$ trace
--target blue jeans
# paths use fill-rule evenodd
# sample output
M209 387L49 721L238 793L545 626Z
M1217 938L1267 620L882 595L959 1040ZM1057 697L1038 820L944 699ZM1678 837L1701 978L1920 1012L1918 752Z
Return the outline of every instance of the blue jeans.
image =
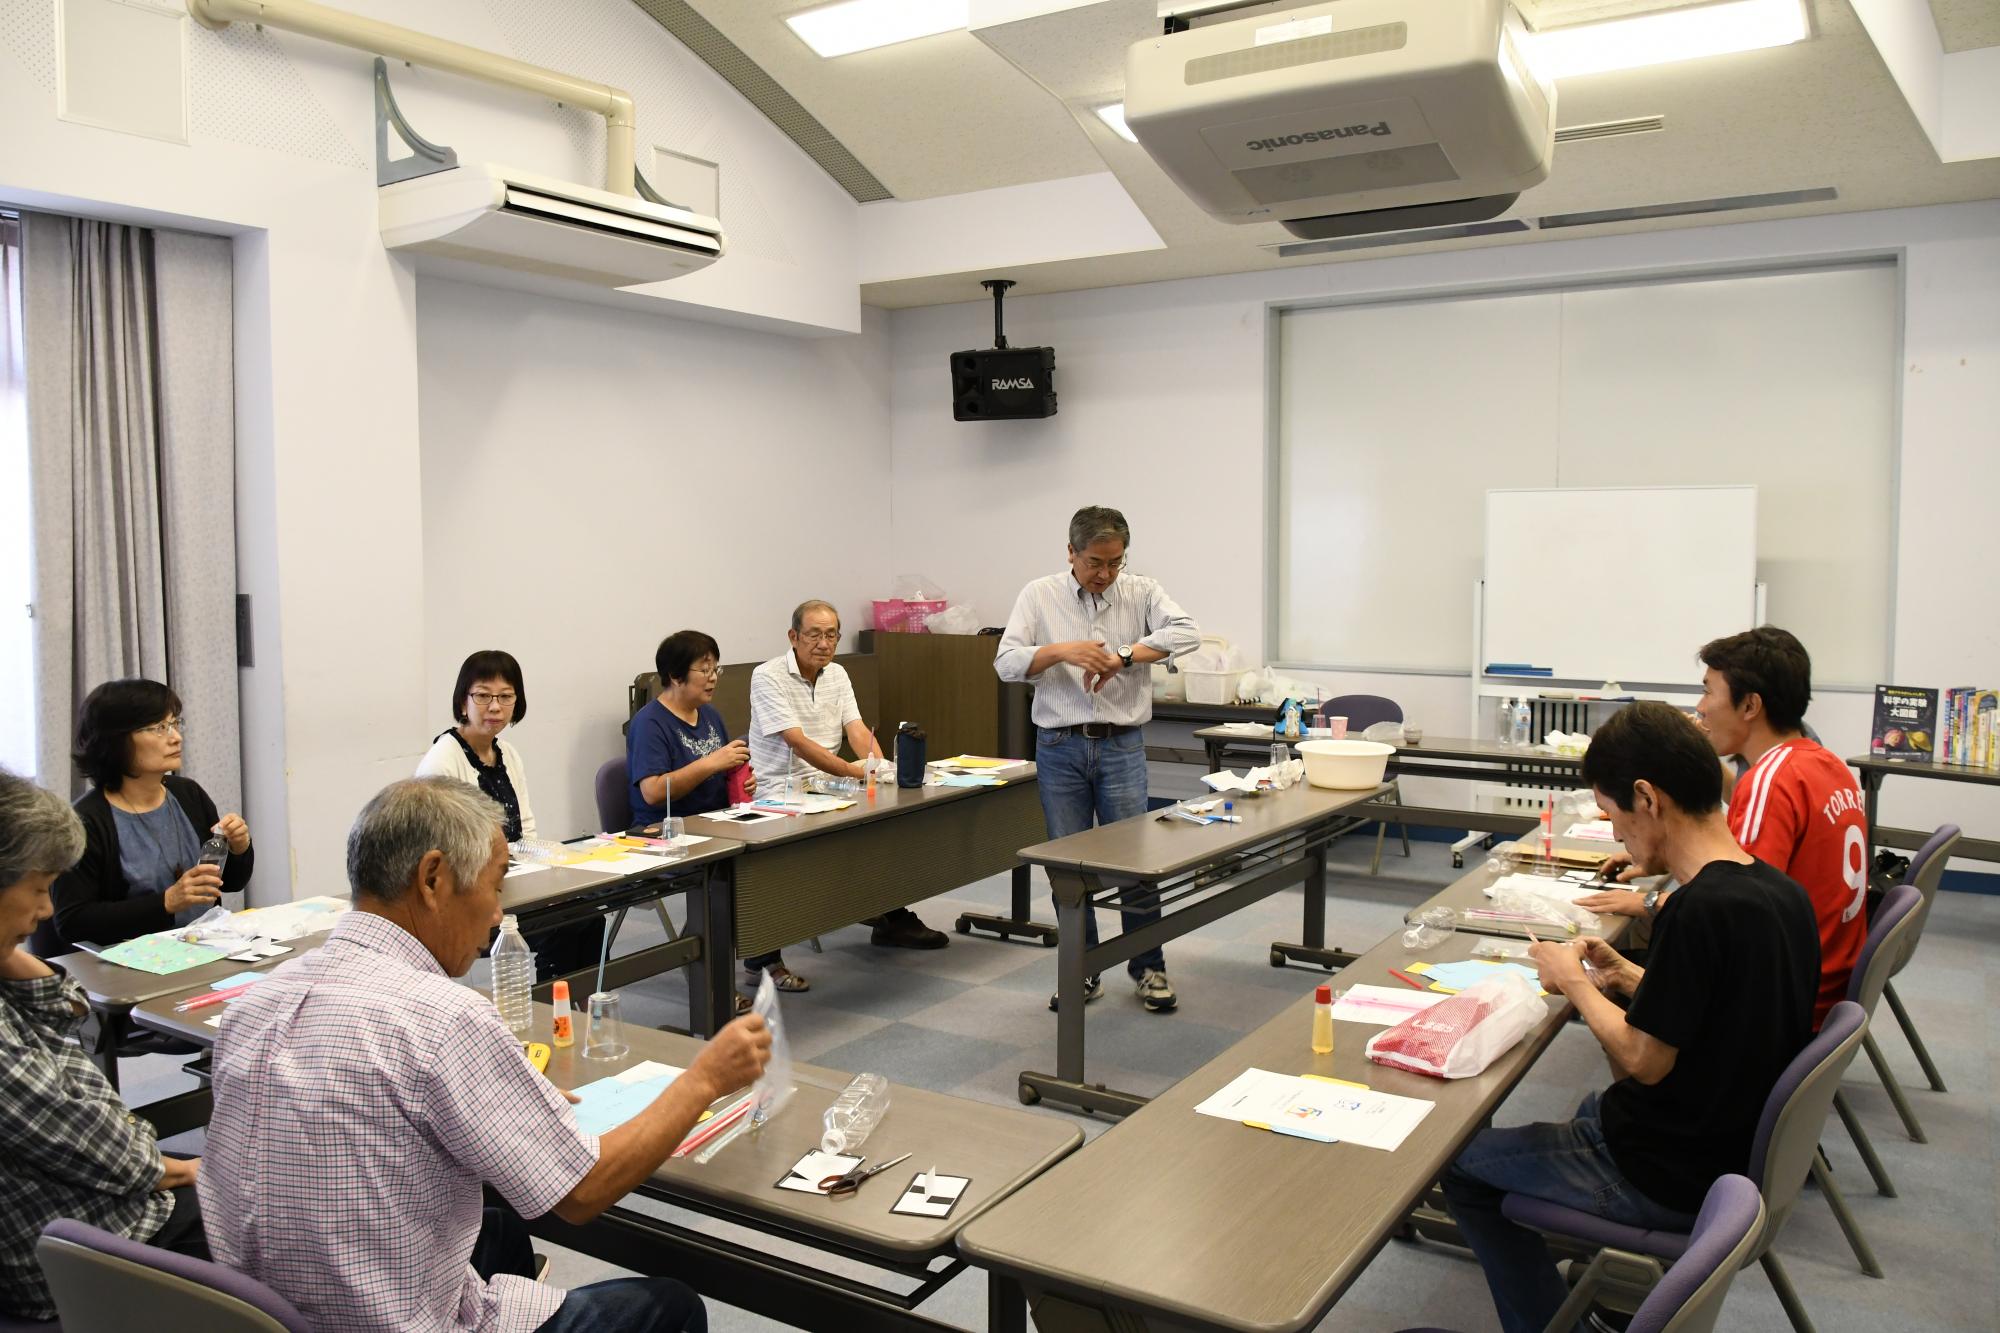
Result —
M1542 1333L1569 1293L1541 1234L1504 1218L1500 1208L1504 1194L1526 1194L1634 1227L1674 1231L1691 1231L1695 1217L1655 1204L1622 1176L1603 1141L1597 1092L1585 1096L1572 1121L1482 1130L1447 1169L1441 1183L1451 1213L1482 1267L1505 1333Z
M1051 840L1087 830L1095 823L1106 824L1144 814L1147 808L1147 767L1142 734L1138 730L1101 740L1039 728L1035 758L1039 791ZM1158 920L1162 913L1156 905L1120 909L1127 933ZM1155 947L1128 960L1128 971L1136 980L1148 969L1165 970L1163 951ZM1084 911L1086 945L1095 947L1100 941L1094 910Z
M626 1278L595 1283L569 1290L556 1313L538 1327L537 1333L707 1333L706 1311L698 1295L684 1284L670 1278ZM535 1263L527 1223L489 1187L479 1236L469 1262L483 1281L503 1273L532 1278Z
M707 1333L705 1308L697 1294L681 1282L667 1278L625 1278L599 1282L570 1290L555 1315L540 1325L536 1333Z

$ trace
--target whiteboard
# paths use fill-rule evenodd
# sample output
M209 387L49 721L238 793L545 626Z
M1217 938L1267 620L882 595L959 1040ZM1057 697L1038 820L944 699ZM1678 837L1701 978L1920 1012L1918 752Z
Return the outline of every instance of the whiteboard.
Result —
M1750 486L1491 490L1487 491L1481 645L1477 671L1499 662L1552 668L1552 680L1696 686L1703 674L1695 652L1711 639L1753 628L1756 622L1757 488Z

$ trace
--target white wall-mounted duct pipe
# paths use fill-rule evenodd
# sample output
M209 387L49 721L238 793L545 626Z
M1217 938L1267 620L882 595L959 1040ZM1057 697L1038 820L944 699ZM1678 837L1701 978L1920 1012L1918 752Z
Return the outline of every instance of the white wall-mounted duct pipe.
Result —
M457 74L574 105L604 117L607 123L605 189L624 196L635 196L635 107L631 95L623 90L305 0L188 0L189 14L208 28L220 30L237 20L309 36L367 52Z

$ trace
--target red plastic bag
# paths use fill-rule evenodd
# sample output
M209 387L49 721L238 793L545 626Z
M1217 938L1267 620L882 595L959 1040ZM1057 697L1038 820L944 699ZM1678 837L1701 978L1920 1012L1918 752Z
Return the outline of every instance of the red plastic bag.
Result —
M1441 1078L1460 1078L1478 1075L1500 1055L1520 1041L1547 1012L1537 986L1516 973L1506 972L1476 985L1372 1037L1366 1047L1367 1058L1390 1067Z

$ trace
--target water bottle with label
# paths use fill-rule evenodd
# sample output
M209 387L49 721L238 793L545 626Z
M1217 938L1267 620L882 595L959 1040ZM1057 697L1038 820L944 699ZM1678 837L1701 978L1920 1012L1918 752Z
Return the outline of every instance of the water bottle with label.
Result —
M535 979L535 957L520 931L515 915L503 915L500 933L489 954L493 998L501 1017L511 1031L524 1038L533 1024L532 991Z
M1525 696L1516 702L1511 729L1511 740L1513 745L1525 747L1531 743L1531 711L1529 703Z

